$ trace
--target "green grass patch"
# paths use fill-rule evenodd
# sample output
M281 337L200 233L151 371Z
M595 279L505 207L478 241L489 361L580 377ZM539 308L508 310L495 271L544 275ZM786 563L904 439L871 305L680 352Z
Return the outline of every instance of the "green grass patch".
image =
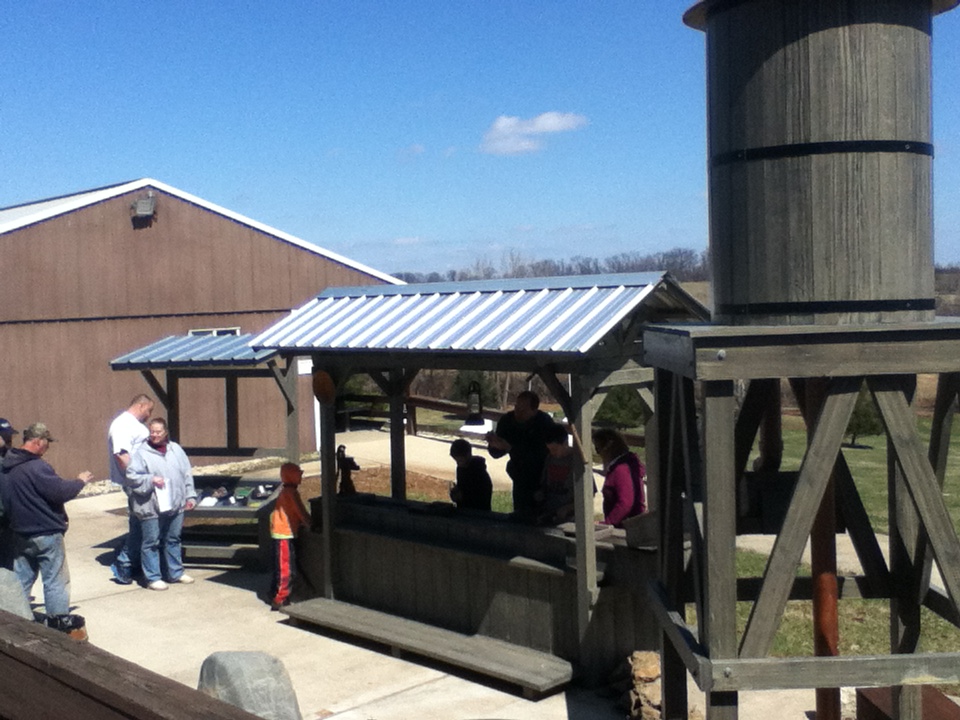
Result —
M850 469L874 530L885 534L889 532L888 514L887 461L887 440L885 434L870 436L860 436L856 447L843 446L841 450ZM956 422L951 435L949 458L944 481L944 498L956 530L960 535L960 422ZM806 448L807 440L805 426L801 417L788 415L783 418L784 453L782 467L784 471L798 470ZM918 420L918 432L925 445L929 442L931 417L921 416ZM754 458L758 449L754 448Z
M888 602L883 600L846 599L839 602L839 651L841 656L888 655L890 646L890 615ZM813 645L812 603L808 601L789 601L786 606L771 651L771 657L808 657L814 654ZM925 608L921 608L921 634L918 652L956 652L960 646L960 630ZM738 549L736 559L737 575L742 578L762 576L767 560L766 554ZM748 602L737 602L737 623L738 641L742 637L753 604ZM960 693L960 683L937 686L945 693L956 696ZM687 605L688 622L696 622L695 605ZM810 574L810 566L802 565L797 574L801 576Z

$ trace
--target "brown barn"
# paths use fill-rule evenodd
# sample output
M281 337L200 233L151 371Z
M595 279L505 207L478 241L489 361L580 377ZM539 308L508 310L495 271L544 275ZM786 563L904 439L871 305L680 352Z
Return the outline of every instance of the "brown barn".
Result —
M106 432L109 423L135 393L151 391L139 373L112 373L108 361L165 336L215 328L235 328L242 332L258 332L328 286L352 286L400 282L394 278L154 180L140 180L0 209L0 413L19 429L36 419L48 423L58 440L48 458L63 475L90 469L98 476L107 477ZM241 380L240 407L241 443L265 447L284 447L284 402L272 381ZM182 436L192 445L222 445L225 434L223 381L193 380L181 390ZM301 424L302 447L312 444L312 423L306 414ZM313 406L303 401L304 414Z

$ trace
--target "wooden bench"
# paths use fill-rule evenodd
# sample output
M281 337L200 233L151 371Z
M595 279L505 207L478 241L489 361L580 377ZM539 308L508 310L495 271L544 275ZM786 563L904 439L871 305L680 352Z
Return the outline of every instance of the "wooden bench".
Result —
M573 674L571 663L556 656L480 635L466 635L382 612L330 599L318 598L286 606L282 611L297 622L319 626L386 645L396 654L406 652L435 660L518 686L523 690L524 697L532 699L551 692L570 682Z

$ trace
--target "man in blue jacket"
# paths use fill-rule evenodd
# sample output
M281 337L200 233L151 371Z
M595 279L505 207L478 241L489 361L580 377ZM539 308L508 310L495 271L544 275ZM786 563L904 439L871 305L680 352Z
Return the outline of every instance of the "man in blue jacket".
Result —
M86 483L93 479L92 473L84 471L75 480L66 480L58 476L54 470L42 457L54 440L44 423L33 423L22 432L22 447L11 449L4 458L0 478L0 497L15 534L15 548L14 571L28 596L39 573L43 583L46 614L50 616L68 615L70 608L69 588L70 580L65 553L64 536L68 520L64 506L66 502L77 496Z

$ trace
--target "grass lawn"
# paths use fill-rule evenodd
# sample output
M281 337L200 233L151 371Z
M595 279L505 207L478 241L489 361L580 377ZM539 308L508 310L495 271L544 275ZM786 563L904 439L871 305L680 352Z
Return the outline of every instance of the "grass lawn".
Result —
M889 653L889 606L886 601L849 599L839 603L839 651L842 656L861 655L885 655ZM813 655L812 624L812 604L808 601L788 601L770 654L775 657L800 657ZM919 647L919 652L957 652L960 647L960 630L925 608L921 608L922 618L922 629ZM737 554L737 577L758 577L762 575L767 559L766 555L754 552L739 550ZM737 605L738 638L742 637L752 604L740 601ZM960 684L937 685L945 694L960 695ZM802 566L797 575L810 575L810 566ZM690 605L687 615L692 618L695 614Z
M886 534L889 529L887 518L887 444L885 435L858 437L858 447L843 446L842 450L875 531ZM960 422L956 422L952 433L948 465L944 485L944 496L956 529L960 534ZM795 416L784 416L784 470L798 470L806 446L806 433L802 418ZM921 437L926 445L930 435L931 417L919 417L918 422Z

